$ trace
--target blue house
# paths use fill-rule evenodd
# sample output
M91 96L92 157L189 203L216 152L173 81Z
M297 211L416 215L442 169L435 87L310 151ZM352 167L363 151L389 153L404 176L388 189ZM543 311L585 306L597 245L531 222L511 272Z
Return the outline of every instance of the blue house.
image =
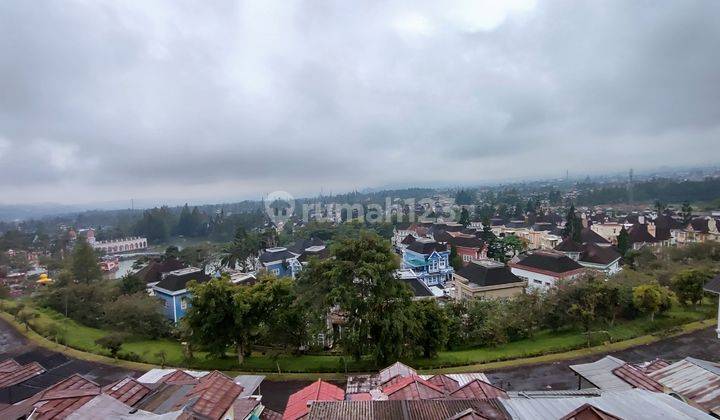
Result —
M297 257L300 255L290 251L284 247L277 247L273 248L269 248L262 252L259 258L260 262L262 268L278 277L290 277L295 278L296 274L301 270L301 265Z
M402 250L402 268L411 270L417 274L418 278L424 282L427 286L444 286L445 282L452 279L453 268L450 264L449 259L450 252L446 244L441 244L426 238L419 238Z
M205 273L203 269L192 267L182 269L169 272L163 275L161 280L152 286L152 291L155 296L162 301L165 316L174 323L177 323L186 313L190 305L190 295L187 289L187 284L192 280L201 283L209 281L212 277Z

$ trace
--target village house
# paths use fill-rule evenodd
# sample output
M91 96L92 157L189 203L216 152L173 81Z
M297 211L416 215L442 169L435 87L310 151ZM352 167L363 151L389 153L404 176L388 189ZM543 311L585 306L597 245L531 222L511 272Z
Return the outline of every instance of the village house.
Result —
M582 244L578 244L570 238L567 238L557 246L555 250L564 254L584 267L597 271L609 276L617 273L621 270L620 261L622 257L618 251L611 246L602 246L592 242L586 242Z
M511 272L509 268L503 264L492 260L475 260L453 274L453 298L460 300L466 300L480 298L508 298L517 296L523 294L528 282L520 278Z
M521 258L516 262L509 263L512 273L522 279L527 281L528 287L536 288L542 290L546 290L556 286L559 281L569 281L578 278L586 272L586 268L564 254L556 251L546 251L535 251Z
M402 268L414 271L423 282L428 286L444 286L445 282L451 279L453 269L449 262L449 256L450 252L447 246L426 238L419 238L404 249L402 251Z
M189 267L178 270L172 271L163 275L161 280L152 286L153 294L162 301L164 316L174 323L177 323L181 318L185 316L190 305L191 296L187 288L187 284L191 281L195 281L201 283L209 281L212 277L205 273L204 269L193 267Z

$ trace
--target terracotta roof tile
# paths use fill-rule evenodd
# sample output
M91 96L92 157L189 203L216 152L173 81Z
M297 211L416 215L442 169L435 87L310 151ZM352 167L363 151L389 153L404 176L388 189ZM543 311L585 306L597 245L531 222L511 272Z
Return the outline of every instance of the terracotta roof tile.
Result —
M75 374L51 387L44 391L35 406L35 419L39 420L64 419L93 398L100 394L101 390L99 385L77 374Z

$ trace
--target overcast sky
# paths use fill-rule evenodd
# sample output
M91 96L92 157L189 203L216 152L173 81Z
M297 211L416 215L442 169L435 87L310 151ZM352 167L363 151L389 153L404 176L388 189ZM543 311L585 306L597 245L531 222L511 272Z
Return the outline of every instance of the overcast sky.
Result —
M560 176L566 170L581 175L651 167L718 163L720 140L720 1L605 1L304 1L47 1L5 0L0 7L0 202L82 202L130 199L210 201L252 198L279 189L297 196L392 185L465 184L512 178Z

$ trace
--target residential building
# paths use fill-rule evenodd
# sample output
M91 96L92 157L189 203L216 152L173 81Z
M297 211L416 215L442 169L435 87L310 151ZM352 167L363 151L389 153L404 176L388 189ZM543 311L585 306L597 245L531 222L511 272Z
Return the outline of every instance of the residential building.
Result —
M718 221L715 217L706 216L704 217L697 217L693 219L682 229L673 230L675 240L678 245L683 245L693 243L703 243L709 241L720 241L720 232L718 228Z
M512 273L522 279L527 281L528 287L536 288L542 290L546 290L557 285L558 281L570 281L579 277L586 272L586 268L564 254L556 251L534 251L514 262L509 263Z
M419 238L402 250L402 268L414 271L423 282L428 286L444 286L445 282L451 279L453 269L449 262L449 256L450 252L447 245L441 244L433 240L425 238Z
M528 282L520 278L511 272L510 268L501 263L491 260L475 260L453 274L453 279L454 297L459 300L464 300L480 298L508 298L523 294Z
M415 300L441 297L445 295L445 290L441 289L436 286L428 287L423 281L419 279L418 274L409 269L402 269L396 271L396 277L407 285L413 293Z
M259 261L262 269L278 277L290 277L294 278L303 267L297 258L300 254L296 254L283 247L275 247L266 249L260 254Z
M295 420L307 418L311 406L323 401L344 401L345 397L345 392L340 388L332 384L319 380L308 386L290 395L283 415L283 420Z
M705 291L713 294L720 295L720 274L714 278L706 283L704 287ZM718 320L716 332L717 332L718 338L720 338L720 300L719 298L718 307Z
M567 238L555 248L555 251L561 252L584 267L600 272L606 275L613 275L621 270L620 261L622 257L618 251L613 246L601 246L591 242L580 244L576 243L571 238Z
M155 296L163 302L163 312L168 319L176 323L185 315L190 305L191 296L187 288L187 284L191 281L202 283L210 280L211 276L205 273L203 269L191 267L173 271L165 274L160 281L152 286L152 290Z

